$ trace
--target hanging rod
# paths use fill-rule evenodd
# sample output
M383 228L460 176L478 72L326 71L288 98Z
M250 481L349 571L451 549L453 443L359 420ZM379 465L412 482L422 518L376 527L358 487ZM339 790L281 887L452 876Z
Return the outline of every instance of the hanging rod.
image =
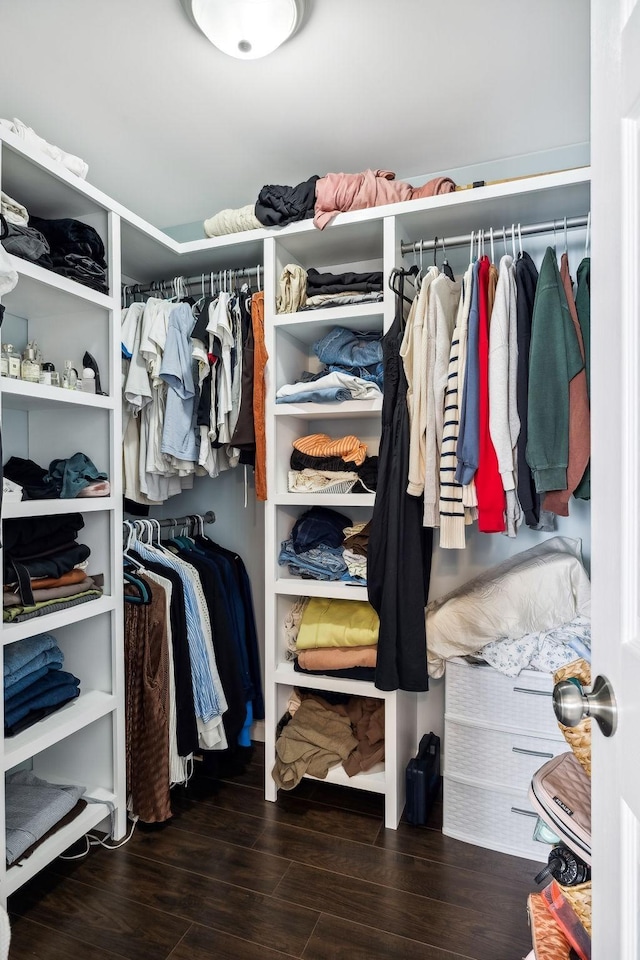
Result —
M159 524L161 528L188 526L201 520L206 524L213 524L217 521L215 514L211 509L203 514L192 514L174 518L164 518L160 519L154 518L146 518L134 517L124 520L123 524L129 526L139 520L152 520L154 524Z
M210 510L202 514L193 514L175 518L164 518L159 520L160 526L164 528L169 527L177 527L190 525L201 520L206 524L214 524L216 521L215 513Z
M258 271L263 274L263 266L258 266L224 270L206 271L190 277L177 277L169 280L155 281L145 284L122 284L122 296L146 295L160 292L171 291L174 279L180 279L185 286L205 285L213 281L224 282L226 274L229 278L257 277Z
M432 250L438 245L444 244L446 248L468 245L472 238L471 234L450 237L446 236L430 240L421 240L409 241L401 243L401 252L403 256L409 253ZM565 228L565 218L560 220L548 221L525 225L515 225L516 236L528 236L553 232L563 232ZM566 229L586 228L588 222L588 215L566 218ZM502 240L502 226L493 230L494 241ZM504 227L508 237L512 229ZM489 235L489 230L484 230L486 241ZM472 235L477 238L477 231Z

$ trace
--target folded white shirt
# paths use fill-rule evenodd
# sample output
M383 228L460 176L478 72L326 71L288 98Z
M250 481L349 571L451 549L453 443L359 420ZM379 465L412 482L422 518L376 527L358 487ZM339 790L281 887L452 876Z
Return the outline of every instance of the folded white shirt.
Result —
M0 118L0 125L2 125L18 136L31 146L44 153L52 159L58 161L67 169L80 178L85 179L88 172L88 164L80 158L64 151L60 148L48 142L38 135L29 127L17 118L10 120Z
M350 374L338 372L332 372L312 381L301 381L296 383L284 385L277 390L276 397L291 396L303 392L337 387L345 389L351 394L351 398L361 400L378 398L382 395L382 391L375 383Z

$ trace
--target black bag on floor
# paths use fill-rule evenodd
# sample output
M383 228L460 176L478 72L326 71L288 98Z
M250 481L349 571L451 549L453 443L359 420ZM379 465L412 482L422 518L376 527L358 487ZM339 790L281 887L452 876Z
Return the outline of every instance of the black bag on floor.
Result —
M420 742L417 756L411 759L407 765L406 772L406 800L405 815L408 822L414 825L423 825L427 823L433 804L439 793L440 783L440 738L432 732L423 736Z

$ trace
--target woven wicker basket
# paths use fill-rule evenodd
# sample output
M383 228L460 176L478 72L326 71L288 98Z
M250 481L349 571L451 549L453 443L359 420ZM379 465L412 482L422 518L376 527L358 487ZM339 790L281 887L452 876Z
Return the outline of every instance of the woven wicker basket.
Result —
M570 904L587 933L591 936L591 932L592 926L591 922L592 904L591 881L573 886L566 886L558 884L566 901Z
M584 718L576 727L567 727L558 721L558 725L566 740L589 777L591 776L591 718ZM575 676L583 686L589 686L591 682L591 673L590 666L584 659L577 659L555 672L554 679L556 683Z

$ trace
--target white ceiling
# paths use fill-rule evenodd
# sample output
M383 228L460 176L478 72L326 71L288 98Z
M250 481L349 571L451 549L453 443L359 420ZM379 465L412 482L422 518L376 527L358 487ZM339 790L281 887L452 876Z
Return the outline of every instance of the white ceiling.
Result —
M219 52L196 29L177 0L0 0L0 117L18 117L46 139L88 161L90 182L156 225L165 226L204 219L224 207L253 202L264 183L294 184L314 174L387 167L405 178L589 141L589 0L482 0L308 0L309 13L301 31L272 56L256 61L237 61Z

